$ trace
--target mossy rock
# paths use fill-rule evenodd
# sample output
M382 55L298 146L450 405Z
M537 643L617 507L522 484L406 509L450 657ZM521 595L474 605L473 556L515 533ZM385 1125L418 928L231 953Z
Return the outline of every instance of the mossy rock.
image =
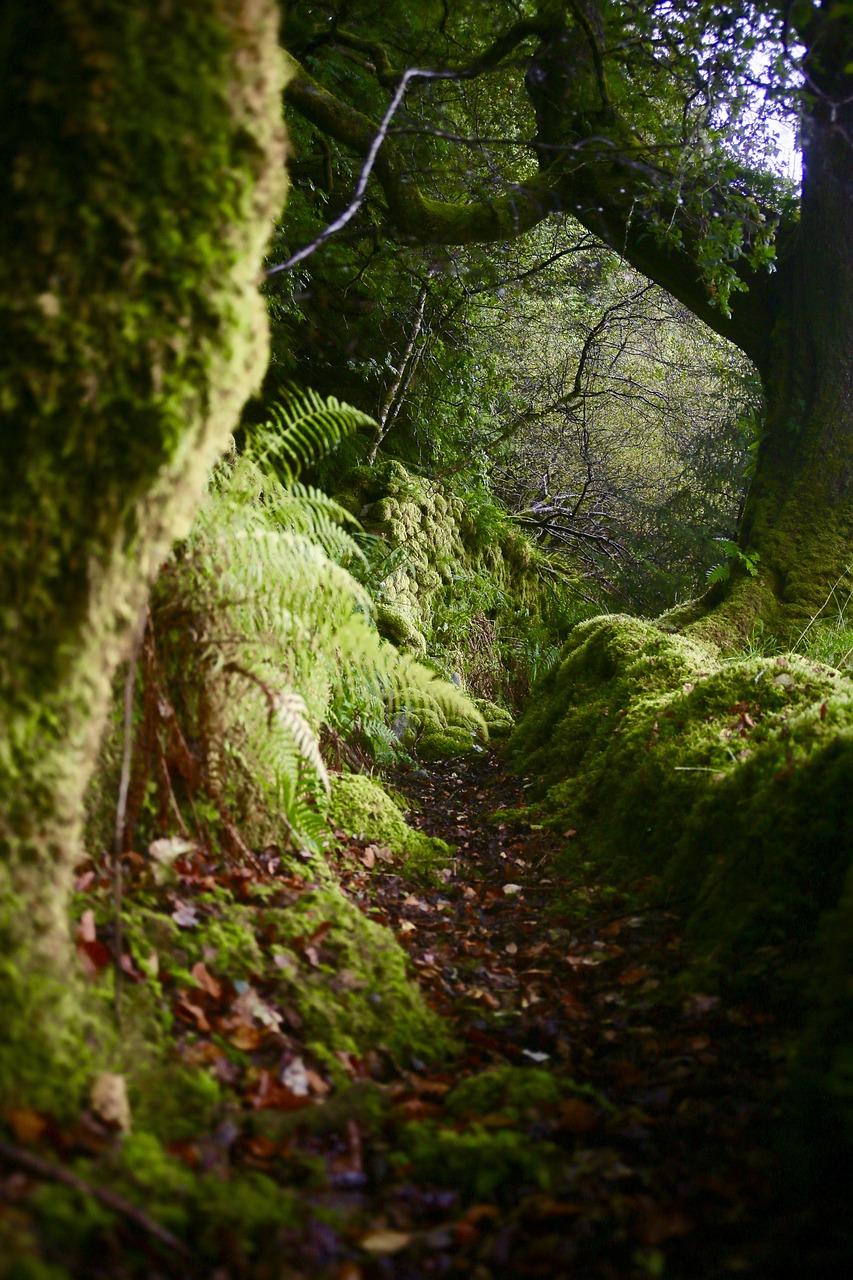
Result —
M397 1159L408 1166L416 1180L457 1190L465 1201L502 1200L509 1197L520 1185L547 1191L554 1183L567 1157L553 1144L533 1139L515 1129L500 1129L493 1131L476 1122L464 1129L443 1128L430 1120L407 1125L402 1137L403 1152Z
M817 914L837 900L845 859L841 834L850 824L844 816L841 737L853 734L853 704L848 683L833 670L800 658L752 658L726 664L691 639L665 634L649 622L611 616L577 626L554 673L542 684L510 743L524 770L536 777L544 808L558 824L578 829L590 851L619 869L655 872L678 900L695 901L687 932L716 965L725 965L759 945L773 945L786 930L814 929ZM816 787L821 795L821 813L802 810Z
M512 732L515 722L511 713L500 705L486 699L474 699L474 704L482 715L486 723L490 739L498 739L506 737Z
M278 985L284 999L298 1009L309 1049L342 1079L337 1051L362 1055L370 1049L382 1048L397 1060L407 1065L413 1056L434 1060L452 1049L454 1040L446 1024L428 1008L416 983L408 976L408 957L389 929L367 918L336 886L332 885L305 893L291 908L265 910L262 917L265 930L289 942L276 948ZM300 940L309 938L324 924L332 925L322 942L319 965L306 959ZM446 846L442 845L442 859L446 860Z
M469 753L477 748L472 734L461 732L453 732L449 730L444 732L431 732L423 735L419 740L416 748L418 756L425 761L431 761L451 758Z
M377 781L361 774L332 774L331 779L332 786L328 817L330 825L388 847L394 852L406 856L429 856L447 859L451 851L446 843L415 830L408 825L402 812Z
M426 651L426 640L407 612L401 608L381 602L376 608L376 623L379 633L401 651L422 654Z

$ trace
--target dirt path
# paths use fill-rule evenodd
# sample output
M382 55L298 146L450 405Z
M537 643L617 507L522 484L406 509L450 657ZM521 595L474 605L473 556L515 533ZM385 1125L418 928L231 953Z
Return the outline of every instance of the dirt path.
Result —
M413 892L395 876L350 878L350 892L371 894L374 917L390 925L407 948L430 1000L456 1024L465 1051L451 1073L432 1075L421 1065L389 1087L395 1099L392 1126L418 1120L429 1126L421 1145L396 1133L389 1141L415 1154L392 1178L382 1167L371 1198L372 1228L362 1241L376 1260L354 1259L336 1273L341 1279L460 1275L476 1277L604 1277L770 1275L779 1228L773 1202L774 1163L768 1140L777 1099L773 1017L752 1006L732 1008L702 992L673 988L682 965L677 918L659 911L642 911L586 879L555 881L550 865L553 838L510 822L486 820L492 810L519 805L520 790L492 757L408 772L397 782L420 808L422 828L455 844L461 852L443 889Z
M401 772L395 781L420 812L415 821L459 850L443 882L426 890L402 879L363 841L343 839L332 856L345 891L368 915L390 926L405 947L427 997L456 1031L460 1051L439 1069L414 1057L403 1069L377 1050L345 1062L352 1083L337 1092L301 1041L299 1015L275 1000L276 978L236 970L246 947L275 966L275 942L252 904L297 900L306 882L282 877L274 859L251 867L217 863L203 847L175 862L172 876L155 885L146 859L128 854L127 887L188 936L217 915L212 890L240 893L258 934L226 955L227 935L190 974L160 972L160 998L174 1058L215 1078L222 1093L214 1118L166 1147L180 1173L150 1144L121 1139L90 1112L69 1125L25 1107L1 1117L16 1143L0 1143L0 1276L6 1240L61 1270L13 1273L85 1276L87 1280L201 1276L213 1280L427 1280L438 1277L628 1280L783 1275L786 1222L775 1198L771 1140L778 1101L779 1038L772 1016L757 1005L733 1007L685 984L677 919L596 883L576 856L577 873L559 878L552 859L557 848L583 849L580 833L554 838L512 819L523 793L492 756ZM93 865L80 874L81 916L77 946L95 981L111 962L109 875ZM305 973L340 986L346 976L324 964L325 922L304 942ZM116 1187L126 1199L87 1207L80 1176L93 1187ZM181 1238L170 1243L157 1224L165 1220ZM125 972L145 986L131 954ZM809 1265L790 1274L817 1276ZM126 1197L152 1214L142 1218Z

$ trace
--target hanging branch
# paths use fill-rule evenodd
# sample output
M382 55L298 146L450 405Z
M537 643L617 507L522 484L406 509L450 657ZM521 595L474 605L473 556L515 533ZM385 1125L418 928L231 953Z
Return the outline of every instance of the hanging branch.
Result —
M269 277L286 270L290 270L311 255L331 237L343 229L357 213L363 202L369 178L381 147L388 134L391 122L402 102L409 84L413 79L445 80L458 78L459 73L450 71L445 72L411 68L402 73L401 79L368 149L352 199L342 213L335 219L308 245L297 251L284 262L268 269L265 274Z
M415 322L395 379L392 384L381 408L378 420L378 428L367 460L369 465L374 465L379 447L396 419L396 411L392 416L391 412L401 388L405 391L404 383L407 373L413 372L415 346L422 329L426 302L428 294L428 281L425 281L419 292L417 303Z

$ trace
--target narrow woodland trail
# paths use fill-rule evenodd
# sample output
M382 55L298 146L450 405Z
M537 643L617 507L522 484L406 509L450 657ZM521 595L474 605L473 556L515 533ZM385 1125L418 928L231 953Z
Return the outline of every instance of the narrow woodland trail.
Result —
M778 1210L774 1206L774 1162L769 1142L778 1095L773 1016L753 1006L731 1007L701 992L672 991L681 963L677 918L660 911L633 912L630 902L582 879L557 882L548 871L554 838L509 822L482 820L492 809L519 805L522 792L492 757L408 771L396 781L419 807L422 828L455 844L461 852L444 889L412 892L397 876L342 870L351 895L372 901L369 913L392 927L407 948L432 1003L455 1022L463 1049L453 1068L438 1074L416 1061L411 1072L386 1083L394 1104L384 1136L364 1142L349 1131L370 1222L355 1256L327 1273L339 1280L415 1280L430 1276L513 1277L691 1277L780 1274ZM409 1141L412 1163L388 1166L383 1153L400 1142L393 1127L422 1122L445 1128L438 1146ZM566 907L561 915L550 910L558 893Z
M685 983L677 918L592 881L578 853L578 871L559 879L552 855L582 845L581 834L546 835L521 821L523 790L492 755L399 772L394 781L418 811L412 820L459 850L441 885L425 889L401 878L368 838L339 837L330 858L351 901L392 930L409 953L424 994L456 1034L459 1050L432 1063L371 1050L361 1059L339 1053L350 1084L333 1088L332 1073L311 1055L299 1014L277 995L277 939L264 922L264 903L292 903L308 892L306 881L281 875L276 863L236 866L196 846L159 885L139 854L126 854L127 892L148 903L149 917L194 940L205 921L221 941L186 973L163 951L158 990L173 1061L218 1082L219 1100L206 1119L185 1118L186 1137L165 1143L171 1164L144 1131L121 1138L96 1107L69 1125L24 1106L0 1117L15 1141L0 1141L0 1275L79 1276L91 1280L203 1277L207 1280L426 1280L437 1277L627 1280L832 1274L794 1251L805 1225L780 1207L772 1142L780 1095L781 1033L766 1006L728 1004ZM94 982L111 965L110 876L92 863L80 873L78 948ZM326 921L300 940L300 978L345 993L357 979L331 963ZM240 892L256 936L229 953L215 893ZM4 1240L34 1249L59 1270L3 1270ZM143 990L146 980L127 953L122 968Z

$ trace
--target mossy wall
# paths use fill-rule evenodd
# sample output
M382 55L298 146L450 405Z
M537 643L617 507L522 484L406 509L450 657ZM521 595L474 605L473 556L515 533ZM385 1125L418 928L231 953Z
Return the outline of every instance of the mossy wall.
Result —
M435 660L447 676L453 675L489 706L516 703L527 690L530 671L542 651L557 642L563 614L577 604L568 579L556 583L552 572L543 572L543 554L493 501L477 506L441 483L410 473L399 461L387 460L350 471L337 498L362 520L366 531L379 536L387 552L376 561L374 589L378 600L377 620L380 631L401 649ZM505 711L487 724L505 724Z
M284 195L281 56L277 46L278 8L271 0L181 3L165 19L160 3L117 0L11 0L3 16L5 66L2 77L3 219L0 225L0 311L4 340L0 363L0 816L0 1000L7 1012L33 1006L30 1018L4 1017L0 1057L27 1071L26 1053L16 1037L23 1028L49 1053L58 1033L56 1000L25 998L23 969L59 972L61 1000L68 998L65 906L77 848L84 788L95 757L113 675L145 596L146 585L174 539L187 529L211 463L263 373L267 354L267 319L257 285L262 253ZM9 1086L6 1066L0 1064L0 1089Z
M565 859L590 857L624 879L658 878L662 899L683 913L692 981L720 982L748 999L754 982L781 964L769 987L799 1046L794 1091L802 1115L821 1116L825 1131L841 1133L853 1160L853 1030L848 1016L853 965L850 952L851 898L847 885L853 862L853 687L836 670L794 655L725 661L690 637L665 634L655 624L627 617L605 617L583 623L572 632L558 668L540 685L510 744L520 770L531 775L544 821L577 833L567 840Z

